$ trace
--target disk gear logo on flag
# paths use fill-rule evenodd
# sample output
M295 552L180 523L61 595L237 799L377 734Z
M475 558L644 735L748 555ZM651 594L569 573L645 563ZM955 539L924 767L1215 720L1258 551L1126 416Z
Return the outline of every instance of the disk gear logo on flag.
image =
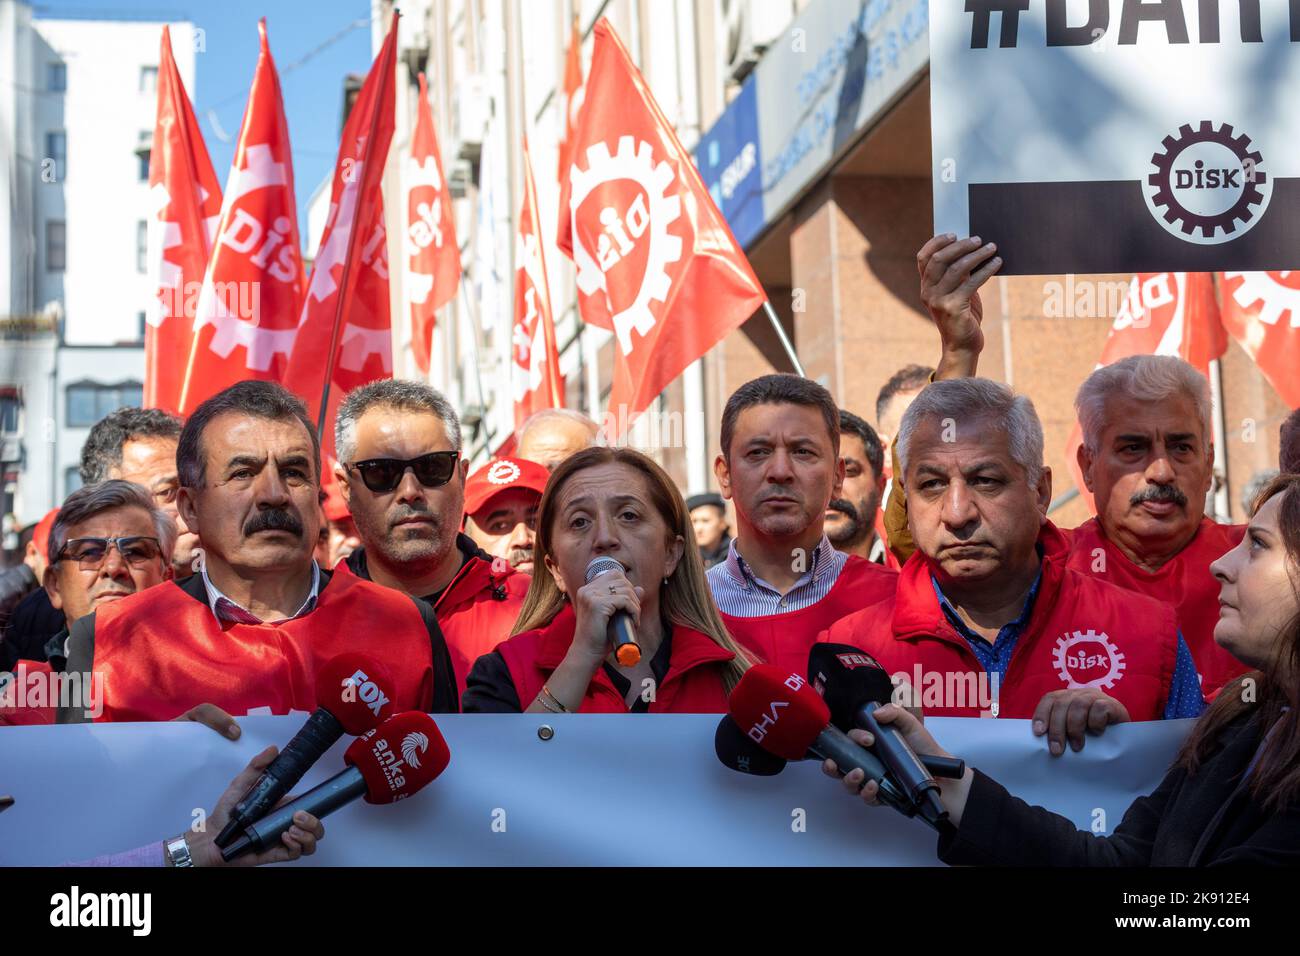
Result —
M644 339L657 323L650 303L666 304L679 271L672 266L682 260L683 239L669 231L669 227L681 220L682 207L674 168L666 161L656 157L651 143L622 135L612 155L606 142L596 142L587 148L585 169L576 165L570 170L571 204L578 226L573 235L573 257L577 270L576 283L582 296L595 296L603 291L620 349L625 357L633 350L633 333ZM601 230L594 238L594 255L588 248L582 225L590 220L583 206L596 203Z
M1106 633L1090 629L1086 631L1076 631L1058 638L1054 652L1054 663L1059 677L1070 688L1095 687L1109 690L1122 678L1126 665L1124 654L1116 649Z

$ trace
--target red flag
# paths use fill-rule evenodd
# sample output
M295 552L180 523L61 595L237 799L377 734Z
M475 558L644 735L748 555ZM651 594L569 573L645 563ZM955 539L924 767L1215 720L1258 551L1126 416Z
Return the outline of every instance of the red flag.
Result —
M1227 329L1255 361L1263 374L1290 408L1300 407L1300 272L1282 272L1222 273L1223 321Z
M381 187L384 168L394 129L395 69L398 16L395 12L385 41L350 112L342 134L332 188L330 209L312 272L285 385L305 400L314 419L322 423L321 446L326 453L333 454L333 417L340 400L348 390L376 379L392 377L392 360L388 273Z
M411 304L412 346L417 365L423 373L428 373L435 313L455 296L461 275L461 263L450 194L447 188L429 102L425 75L420 73L416 123L407 168L407 191L408 223L406 240L407 268L404 285Z
M297 223L291 152L280 87L263 20L259 21L260 51L222 207L216 240L196 309L193 337L186 355L181 358L183 375L178 412L188 414L207 398L237 382L248 379L282 381L294 339L305 282Z
M1228 345L1215 296L1212 275L1207 273L1175 273L1135 274L1129 293L1119 309L1097 367L1103 367L1130 356L1145 354L1179 356L1208 376L1210 363L1221 356ZM1067 447L1067 463L1081 494L1091 510L1096 511L1092 497L1085 487L1077 461L1077 452L1082 443L1081 427L1076 422Z
M156 124L151 148L149 183L151 204L148 243L152 276L157 297L146 314L144 405L178 412L182 374L193 334L193 316L221 206L221 190L172 53L168 26L163 26L157 88Z
M583 99L582 58L581 54L582 38L579 26L579 18L576 12L571 21L571 34L565 61L563 84L564 133L558 145L558 178L561 185L561 201L557 241L565 245L569 226L569 218L567 214L569 193L568 171L572 161L573 146Z
M602 18L595 28L593 56L569 174L567 250L576 262L579 312L586 322L615 331L617 344L606 437L616 441L634 419L684 369L751 316L767 297L676 135L607 20Z
M512 339L515 424L517 428L531 414L542 409L564 407L564 381L559 371L559 360L548 281L541 239L536 192L526 137L524 143L524 193L519 217L514 298L514 322Z

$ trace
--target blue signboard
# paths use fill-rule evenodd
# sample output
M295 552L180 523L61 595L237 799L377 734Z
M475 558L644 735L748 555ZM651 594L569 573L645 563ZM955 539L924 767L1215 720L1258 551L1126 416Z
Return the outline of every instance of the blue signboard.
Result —
M762 159L759 139L756 82L752 73L739 93L719 119L697 145L694 158L704 183L730 226L738 243L746 248L766 224L762 190Z

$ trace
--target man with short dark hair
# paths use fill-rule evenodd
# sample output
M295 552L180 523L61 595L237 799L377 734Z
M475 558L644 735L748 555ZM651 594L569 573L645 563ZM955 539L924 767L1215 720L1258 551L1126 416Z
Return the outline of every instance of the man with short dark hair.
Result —
M1280 430L1280 449L1279 460L1280 468L1283 473L1300 473L1300 409L1295 409L1284 421Z
M691 520L697 546L706 570L726 560L732 540L726 518L725 502L721 495L711 492L691 495L686 501Z
M724 497L734 502L738 527L726 560L707 572L712 593L730 634L765 661L805 673L808 651L818 633L843 616L892 592L898 575L863 558L835 551L824 532L825 515L832 499L841 497L845 468L840 454L840 411L829 392L815 382L795 375L773 374L745 383L727 400L721 423L721 452L715 460L715 475Z
M92 427L82 448L80 474L83 484L93 484L112 478L130 481L145 487L153 496L156 504L178 524L177 547L170 560L176 577L185 577L193 572L193 555L199 541L184 524L177 507L176 500L180 484L176 464L176 451L182 428L181 420L161 410L124 407L109 413Z
M864 419L841 408L840 415L841 444L840 456L845 466L845 475L841 495L831 500L826 516L825 528L828 539L837 550L862 557L878 564L885 564L887 550L876 526L885 485L882 443L874 430Z
M434 608L447 644L460 693L473 663L510 635L531 579L503 562L497 563L461 530L464 511L468 463L462 456L460 424L456 412L442 395L424 383L383 379L353 390L341 402L336 419L337 476L363 545L351 553L338 569L425 601Z
M325 572L312 559L319 523L320 446L303 402L275 383L245 380L201 403L186 423L176 454L181 486L178 503L188 525L197 529L203 543L200 571L184 582L168 584L100 608L74 624L69 641L68 671L93 672L103 685L105 720L166 720L207 702L234 716L267 707L273 713L314 710L317 671L339 653L361 651L383 662L392 678L391 698L397 710L456 711L457 704L449 656L431 609L421 603L350 575ZM77 713L62 710L60 721L76 722Z

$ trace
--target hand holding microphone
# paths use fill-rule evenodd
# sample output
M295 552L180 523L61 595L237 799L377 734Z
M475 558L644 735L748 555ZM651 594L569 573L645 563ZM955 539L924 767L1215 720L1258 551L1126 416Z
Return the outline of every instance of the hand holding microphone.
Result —
M575 615L581 610L592 617L593 624L605 619L605 647L612 649L620 665L627 667L633 666L641 660L641 653L637 637L637 626L640 610L640 596L628 580L623 565L616 559L603 555L592 558L587 567L585 577L586 583L575 598Z

